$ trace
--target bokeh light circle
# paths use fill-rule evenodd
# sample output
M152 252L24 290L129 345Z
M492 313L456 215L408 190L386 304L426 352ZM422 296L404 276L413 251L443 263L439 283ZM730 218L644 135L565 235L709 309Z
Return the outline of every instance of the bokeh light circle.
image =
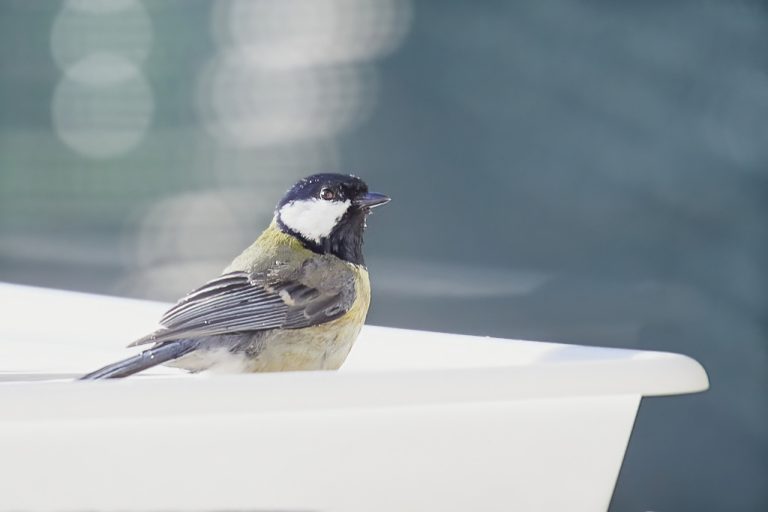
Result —
M266 69L249 61L247 53L230 51L215 59L209 67L201 84L199 102L206 126L211 134L223 142L238 146L260 147L334 136L343 130L355 125L369 113L368 106L375 94L376 74L370 67L361 66Z
M150 125L154 109L153 95L148 83L136 66L123 58L108 54L97 54L84 59L69 68L55 90L52 105L53 124L58 137L72 149L85 156L96 158L108 158L122 154L133 148L141 141Z
M54 60L63 71L94 53L107 53L119 56L136 65L143 63L149 52L153 38L151 21L143 4L135 0L70 0L64 3L54 22L51 33L51 49Z
M269 0L238 0L218 5L221 10L214 17L214 37L221 46L238 46L251 53L251 59L266 67L289 67L315 65L339 64L368 60L390 53L402 42L410 23L411 11L410 4L405 0L282 0L277 2Z

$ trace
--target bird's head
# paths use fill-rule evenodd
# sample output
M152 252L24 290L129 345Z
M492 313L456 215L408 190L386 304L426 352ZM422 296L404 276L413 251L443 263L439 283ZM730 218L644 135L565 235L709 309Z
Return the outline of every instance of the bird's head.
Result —
M339 174L315 174L299 181L287 192L277 205L275 215L277 225L282 231L299 239L305 247L319 253L329 253L356 264L363 264L362 249L362 238L367 216L373 208L389 202L390 198L384 195L368 191L366 183L356 176Z

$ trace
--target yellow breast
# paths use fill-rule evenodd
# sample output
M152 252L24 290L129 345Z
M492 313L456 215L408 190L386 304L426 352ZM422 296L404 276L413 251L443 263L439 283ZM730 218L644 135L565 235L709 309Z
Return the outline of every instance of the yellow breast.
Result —
M356 284L356 297L353 307L344 315L334 320L315 326L299 329L274 330L266 336L263 350L254 358L247 363L247 371L254 372L322 370L334 370L339 368L345 360L358 336L366 318L370 302L370 284L367 270L364 267L353 265L357 277Z

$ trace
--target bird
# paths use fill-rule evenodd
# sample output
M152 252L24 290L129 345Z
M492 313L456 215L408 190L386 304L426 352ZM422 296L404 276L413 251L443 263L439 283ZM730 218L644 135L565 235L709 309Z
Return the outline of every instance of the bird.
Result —
M390 201L386 195L369 191L366 182L354 175L322 173L305 177L293 185L277 204L272 221L256 240L229 264L220 275L184 296L161 316L159 329L131 343L128 347L152 345L142 352L84 375L79 380L123 378L161 364L197 372L239 373L338 369L345 360L363 325L369 308L371 293L369 277L363 254L363 238L367 218L373 209Z

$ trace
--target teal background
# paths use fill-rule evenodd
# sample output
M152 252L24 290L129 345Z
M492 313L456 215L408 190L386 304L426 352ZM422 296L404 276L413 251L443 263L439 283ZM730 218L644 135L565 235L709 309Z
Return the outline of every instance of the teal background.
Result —
M354 171L394 200L370 219L366 250L374 287L371 324L686 353L706 366L713 386L706 394L644 401L611 508L617 511L768 511L768 385L766 331L768 232L768 13L765 2L496 1L480 2L334 1L269 3L181 1L107 3L0 0L0 280L4 281L170 301L214 275L268 223L274 203L295 178L317 171Z

